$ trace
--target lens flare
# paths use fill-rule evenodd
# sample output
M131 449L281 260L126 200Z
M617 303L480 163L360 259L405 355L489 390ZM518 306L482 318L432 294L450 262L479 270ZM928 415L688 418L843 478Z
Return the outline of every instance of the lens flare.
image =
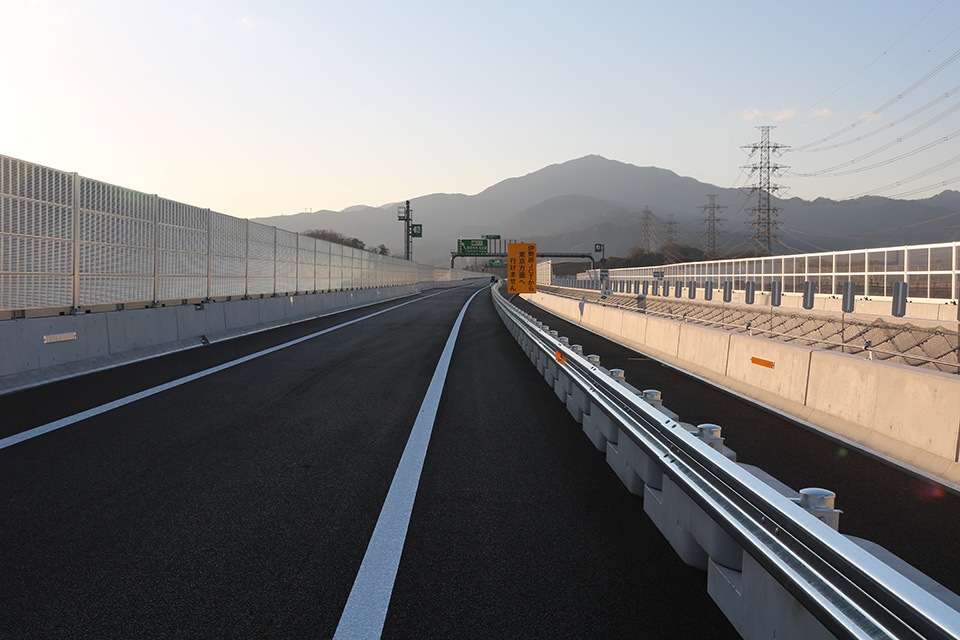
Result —
M925 483L921 481L916 481L913 487L913 491L918 499L926 501L936 500L945 497L946 493L943 488Z

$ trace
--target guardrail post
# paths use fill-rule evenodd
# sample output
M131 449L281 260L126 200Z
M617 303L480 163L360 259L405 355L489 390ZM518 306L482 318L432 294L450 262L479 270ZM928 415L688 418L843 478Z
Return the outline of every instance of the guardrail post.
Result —
M839 516L843 512L834 508L836 495L834 492L820 488L806 488L800 490L799 494L798 505L835 530L839 531Z
M647 389L642 392L643 400L658 410L663 407L661 392L659 390L651 389Z
M715 424L705 423L697 426L698 431L697 436L705 443L718 452L723 453L723 445L724 439L721 435L721 427Z

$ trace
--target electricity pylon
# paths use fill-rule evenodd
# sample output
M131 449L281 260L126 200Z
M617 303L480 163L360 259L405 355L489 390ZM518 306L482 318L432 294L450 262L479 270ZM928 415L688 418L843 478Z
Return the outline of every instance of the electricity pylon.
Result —
M781 209L772 205L771 197L780 191L784 191L786 187L771 182L771 175L778 175L788 167L773 162L772 158L773 154L780 155L789 147L785 145L770 142L770 131L773 126L758 126L761 132L761 141L741 147L752 157L759 150L759 162L741 167L750 170L750 176L757 174L757 182L745 187L748 191L748 196L757 195L757 205L750 210L756 215L747 224L755 230L749 237L753 240L758 254L764 248L768 255L772 255L774 242L778 237L773 231L779 224L776 219Z

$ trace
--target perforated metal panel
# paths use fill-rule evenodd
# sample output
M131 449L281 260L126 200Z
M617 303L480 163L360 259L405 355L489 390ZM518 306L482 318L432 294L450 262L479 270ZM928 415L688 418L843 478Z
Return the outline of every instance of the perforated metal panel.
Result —
M78 297L75 306L83 306L155 300L154 268L156 197L81 177L78 181L79 258Z
M407 284L437 277L432 268L319 240L8 157L0 156L0 311L57 307L85 307L149 301L166 302L190 299ZM464 277L463 272L436 271L444 277Z
M67 306L71 305L73 261L72 244L74 228L73 203L75 187L75 175L5 157L0 157L0 309L20 309L51 306Z

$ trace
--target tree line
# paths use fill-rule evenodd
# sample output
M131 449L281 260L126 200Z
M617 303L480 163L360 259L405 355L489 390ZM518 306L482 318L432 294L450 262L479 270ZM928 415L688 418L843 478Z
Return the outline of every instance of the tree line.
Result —
M361 240L357 238L348 236L339 232L327 229L314 229L303 232L303 235L350 247L368 251L372 253L387 256L391 255L389 249L383 244L376 246L372 245L368 246Z

